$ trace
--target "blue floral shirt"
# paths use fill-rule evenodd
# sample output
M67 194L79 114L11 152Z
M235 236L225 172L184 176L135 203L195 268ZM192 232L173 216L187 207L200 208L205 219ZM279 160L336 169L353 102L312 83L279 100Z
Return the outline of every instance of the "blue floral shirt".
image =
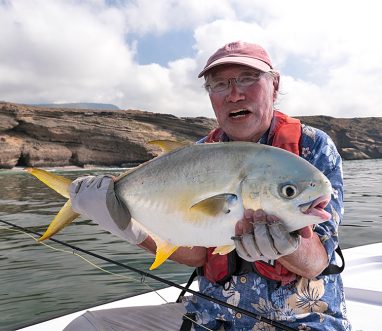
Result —
M209 282L205 277L198 276L200 291L205 294L273 320L277 321L297 330L329 330L334 331L351 330L351 326L346 316L346 308L342 280L339 274L320 276L310 280L299 276L295 281L283 286L278 282L266 279L254 272L234 277L223 286ZM342 163L341 158L331 138L323 131L302 124L301 151L301 156L323 172L331 182L334 191L331 201L325 209L333 215L330 220L315 226L314 230L317 234L326 250L330 263L336 264L335 250L338 245L338 228L343 216L343 186ZM275 331L280 329L204 299L195 296L187 299L186 308L188 312L196 314L197 324L194 330L206 330L203 326L215 330L222 326L226 330L232 330ZM259 143L267 143L268 132L260 139ZM205 138L198 142L204 142Z

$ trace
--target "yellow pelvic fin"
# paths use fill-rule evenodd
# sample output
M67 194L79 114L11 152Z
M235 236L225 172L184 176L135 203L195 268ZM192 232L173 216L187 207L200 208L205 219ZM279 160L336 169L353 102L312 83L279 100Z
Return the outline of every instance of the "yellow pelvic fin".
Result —
M228 201L232 198L237 196L233 194L219 194L200 201L190 207L192 211L196 211L210 216L216 216L222 213L228 213L229 211L229 205L228 207L229 202Z
M213 254L225 255L229 253L233 250L235 249L235 245L224 245L226 246L222 246L216 247L212 253Z
M162 151L162 152L166 153L176 149L184 147L190 145L189 143L175 141L169 140L151 140L153 141L149 141L148 144L153 145L160 148Z
M167 260L178 248L178 246L171 245L171 244L166 242L160 241L155 238L153 239L156 241L157 247L155 260L152 265L151 264L150 270L154 270Z
M68 225L75 219L79 216L79 214L74 212L71 208L71 200L69 199L64 205L54 219L50 224L48 228L45 232L41 238L39 238L39 241L42 241L48 239L55 234Z
M69 198L69 187L72 182L73 181L69 179L59 175L54 174L50 172L45 171L41 169L33 168L26 168L25 170L37 178L45 184L63 196L67 198Z

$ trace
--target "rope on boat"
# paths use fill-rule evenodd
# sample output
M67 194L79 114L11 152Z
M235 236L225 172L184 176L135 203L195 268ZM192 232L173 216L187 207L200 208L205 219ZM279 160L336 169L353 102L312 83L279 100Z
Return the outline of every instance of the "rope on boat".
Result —
M163 283L169 286L175 287L185 292L187 292L204 299L233 310L264 323L277 327L285 331L296 331L296 330L277 321L272 320L260 315L239 307L217 299L200 292L184 287L176 283L133 267L111 259L98 254L59 240L50 237L49 240L72 249L74 254L82 258L87 261L87 260L74 251L78 251L104 261L111 263L139 274L141 275L141 279L150 278ZM42 234L37 232L4 220L0 219L1 222L26 233L30 233L41 237ZM90 263L105 272L112 273L97 266L93 263Z

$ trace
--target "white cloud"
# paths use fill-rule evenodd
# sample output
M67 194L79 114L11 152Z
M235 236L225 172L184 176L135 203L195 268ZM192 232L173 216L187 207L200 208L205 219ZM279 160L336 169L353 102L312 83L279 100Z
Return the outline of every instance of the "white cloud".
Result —
M238 39L260 43L270 52L275 66L280 69L282 76L282 92L279 102L281 109L292 115L324 114L339 117L368 116L380 116L379 106L382 102L379 84L382 77L382 48L378 42L382 24L378 16L379 10L375 1L329 1L311 2L300 0L256 0L209 0L186 1L158 0L117 1L115 6L107 5L106 0L67 1L63 0L13 0L0 2L0 100L34 103L45 102L104 102L113 103L123 108L134 108L151 111L192 116L213 116L207 95L201 87L203 80L195 78L210 54L225 43ZM151 35L162 35L187 30L194 35L196 56L181 58L162 66L158 64L141 65L136 62L138 36ZM126 41L132 32L137 39L129 45Z
M0 39L2 44L0 48L0 89L3 99L22 99L37 103L39 98L43 99L66 99L70 94L74 100L82 97L86 98L93 92L97 93L97 89L106 87L121 79L123 74L131 65L132 53L124 43L124 36L120 27L122 20L118 12L106 8L100 11L95 8L91 12L87 6L76 5L63 1L13 1L10 6L0 9L0 20L5 28L0 30ZM3 94L9 87L10 79L15 86L7 96Z
M170 30L185 29L192 29L199 24L214 20L220 17L231 18L235 18L235 13L228 1L216 0L195 0L191 1L187 0L160 0L156 1L148 0L141 0L137 1L127 1L119 7L123 10L126 17L126 23L130 32L135 32L139 34L150 33L160 34Z
M287 1L257 1L244 0L232 2L238 15L237 21L224 19L203 25L197 28L195 34L196 42L200 50L199 55L204 61L213 50L226 42L239 39L261 43L270 53L275 67L281 71L282 79L282 89L285 94L281 95L278 103L282 110L294 115L323 114L339 117L366 116L380 116L378 105L382 103L382 98L378 84L382 76L382 68L380 60L382 56L382 48L378 42L378 32L382 27L377 8L374 1L328 1L312 2L295 0ZM211 35L215 36L211 42Z

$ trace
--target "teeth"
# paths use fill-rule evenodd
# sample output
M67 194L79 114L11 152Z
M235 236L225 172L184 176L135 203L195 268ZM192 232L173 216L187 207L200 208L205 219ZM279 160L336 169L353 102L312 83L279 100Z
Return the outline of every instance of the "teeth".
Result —
M240 110L235 110L231 112L231 114L235 114L246 110L244 109L238 109Z
M229 115L233 117L237 117L244 116L247 114L248 110L246 109L237 109L239 110L235 110L231 111Z

